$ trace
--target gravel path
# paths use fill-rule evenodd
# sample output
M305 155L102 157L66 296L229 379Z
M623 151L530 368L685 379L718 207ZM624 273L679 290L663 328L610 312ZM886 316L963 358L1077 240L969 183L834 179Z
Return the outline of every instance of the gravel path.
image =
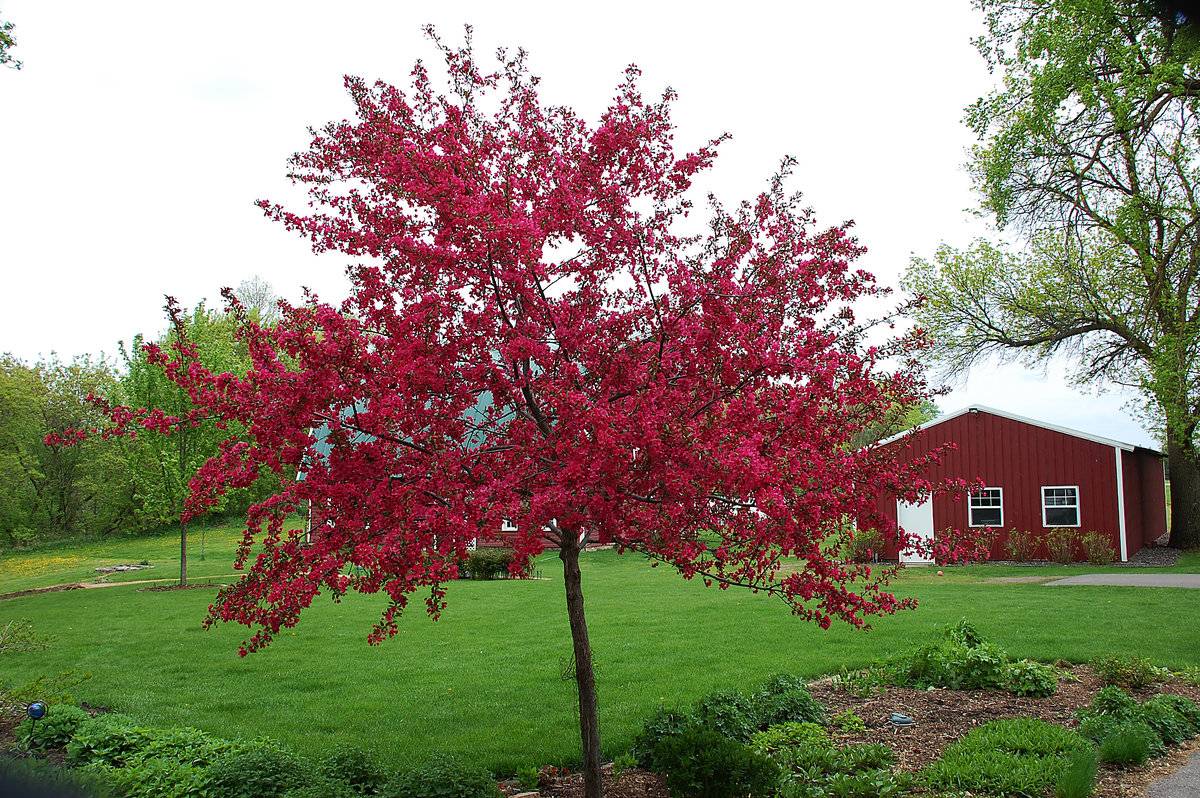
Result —
M1110 586L1162 587L1200 589L1200 574L1168 573L1164 574L1142 573L1108 573L1106 574L1083 574L1055 580L1045 583L1049 586L1096 585Z
M1155 782L1149 786L1147 794L1148 798L1200 798L1200 754L1194 754L1184 767L1163 779Z

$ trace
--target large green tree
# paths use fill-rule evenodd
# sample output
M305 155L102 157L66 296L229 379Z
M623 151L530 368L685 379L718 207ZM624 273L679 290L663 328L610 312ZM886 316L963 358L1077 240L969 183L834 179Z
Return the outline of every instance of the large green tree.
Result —
M116 376L110 365L101 359L81 358L66 363L54 358L28 365L8 355L0 357L0 546L15 546L55 537L83 534L101 534L118 530L127 523L133 499L133 480L127 462L128 444L113 446L90 440L71 448L46 446L45 435L98 424L102 418L85 396L115 390Z
M1144 396L1165 441L1172 492L1171 543L1184 547L1200 547L1200 175L1197 170L1200 127L1200 51L1183 18L1153 3L1116 0L976 0L988 30L975 44L1002 82L968 109L965 120L980 139L969 165L982 207L1021 247L979 241L966 248L941 247L933 258L915 260L905 279L906 288L927 298L920 319L940 343L936 355L948 370L960 372L992 356L1042 360L1059 354L1074 365L1074 378L1085 385L1108 381L1136 389Z

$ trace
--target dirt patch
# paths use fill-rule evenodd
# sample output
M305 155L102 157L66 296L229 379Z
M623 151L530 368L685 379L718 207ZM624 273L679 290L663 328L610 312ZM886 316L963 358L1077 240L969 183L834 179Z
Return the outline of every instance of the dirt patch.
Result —
M14 599L33 595L79 589L86 586L79 583L71 583L41 588L37 588L0 594L0 600Z
M226 586L221 583L190 583L185 585L174 584L164 585L157 585L141 588L136 592L161 592L185 590L209 588L218 588Z

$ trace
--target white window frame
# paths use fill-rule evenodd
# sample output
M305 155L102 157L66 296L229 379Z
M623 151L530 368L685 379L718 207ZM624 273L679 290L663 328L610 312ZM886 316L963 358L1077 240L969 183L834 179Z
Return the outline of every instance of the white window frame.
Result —
M1000 519L998 523L994 525L988 524L975 524L973 517L973 509L993 509L989 506L976 508L972 506L972 499L978 494L974 492L968 493L968 526L972 528L1002 528L1004 525L1004 501L1003 488L996 486L984 486L980 492L995 491L999 491L999 503Z
M1051 485L1049 486L1041 486L1041 493L1042 515L1043 527L1048 528L1081 528L1081 510L1080 491L1078 485ZM1069 489L1074 491L1074 497L1075 501L1074 505L1052 505L1056 508L1061 508L1074 507L1076 514L1076 523L1072 524L1048 524L1046 512L1048 508L1046 501L1046 491L1054 489Z

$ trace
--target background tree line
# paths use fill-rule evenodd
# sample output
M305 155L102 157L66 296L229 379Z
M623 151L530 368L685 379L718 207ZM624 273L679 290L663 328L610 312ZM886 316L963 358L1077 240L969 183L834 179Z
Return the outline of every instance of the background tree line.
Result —
M85 400L89 393L135 407L160 407L172 415L183 415L192 407L188 397L145 357L141 334L120 346L117 359L82 355L66 362L54 355L29 364L9 355L0 355L0 548L10 548L62 537L140 533L178 522L190 477L228 434L208 421L171 436L145 434L134 439L88 440L72 447L50 447L43 442L46 434L101 425L100 412ZM235 318L200 304L189 314L186 336L198 347L200 359L209 369L244 374L250 363L244 343L237 339ZM269 478L226 496L218 511L242 513L247 505L272 493L278 485ZM237 293L252 312L269 318L275 301L268 285L257 279L242 284ZM177 333L170 331L155 340L167 348Z

